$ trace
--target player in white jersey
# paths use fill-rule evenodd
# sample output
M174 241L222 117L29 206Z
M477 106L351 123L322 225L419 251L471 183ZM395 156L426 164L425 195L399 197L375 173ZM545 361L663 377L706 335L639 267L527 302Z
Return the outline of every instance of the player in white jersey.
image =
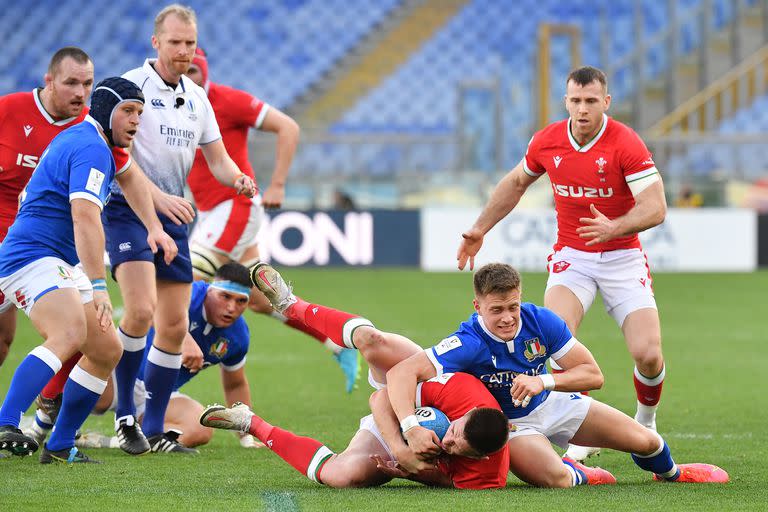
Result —
M127 453L139 454L150 448L167 444L163 437L163 420L171 391L181 365L181 345L188 328L188 312L192 275L186 226L176 226L171 220L161 215L164 227L175 239L179 248L179 255L170 266L148 251L142 237L142 228L129 213L118 189L113 191L113 199L106 210L107 246L114 275L120 286L125 308L118 335L123 343L124 354L116 370L116 384L119 401L116 408L116 429L123 442L121 446ZM132 145L132 156L151 180L165 193L180 196L199 145L212 172L218 181L251 198L255 189L251 179L240 172L225 150L214 114L204 91L184 75L192 62L197 42L197 26L195 12L176 3L161 10L155 19L152 45L157 51L157 58L147 60L141 68L127 72L125 76L141 88L146 97L143 131ZM144 375L148 398L141 431L135 421L136 410L132 392L146 342L146 334L154 323L156 336L150 349Z

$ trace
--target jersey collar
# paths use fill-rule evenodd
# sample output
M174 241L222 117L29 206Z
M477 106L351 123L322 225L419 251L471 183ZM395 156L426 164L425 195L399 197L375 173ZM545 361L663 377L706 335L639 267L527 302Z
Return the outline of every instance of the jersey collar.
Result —
M40 90L36 88L32 90L35 103L40 113L46 120L50 124L57 126L62 126L72 122L72 121L76 119L76 116L56 121L48 112L43 105L41 98L39 96Z
M83 121L92 125L96 130L99 135L99 139L105 144L108 148L109 146L102 135L103 130L99 123L90 115L86 115Z
M485 325L482 316L477 314L478 323L485 334L495 341L504 344L508 347L510 352L514 352L514 341L519 335L522 329L523 325L522 316L521 316L517 332L512 340L504 340L493 334Z
M156 87L161 90L166 90L175 93L185 93L189 85L184 81L189 79L184 75L181 76L179 83L175 89L166 84L165 82L152 65L152 64L156 63L157 59L149 59L149 58L144 61L143 69L149 78Z
M604 113L601 128L592 140L583 146L579 145L573 136L571 130L571 118L569 117L566 127L568 138L572 146L575 151L584 153L588 151L597 143L604 133L606 129L609 120L608 116Z

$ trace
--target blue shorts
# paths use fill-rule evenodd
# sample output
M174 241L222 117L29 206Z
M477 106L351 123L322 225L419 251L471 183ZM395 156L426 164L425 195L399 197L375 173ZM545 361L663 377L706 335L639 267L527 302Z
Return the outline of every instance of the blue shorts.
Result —
M177 225L163 215L157 214L166 233L174 239L178 248L178 253L170 265L166 265L163 259L163 250L159 249L157 253L153 254L147 242L147 230L127 203L123 196L113 195L104 210L102 217L105 231L106 243L106 249L110 259L113 279L115 275L115 270L120 264L130 261L144 261L153 262L155 266L157 279L188 283L192 282L192 269L188 241L188 228L185 224Z

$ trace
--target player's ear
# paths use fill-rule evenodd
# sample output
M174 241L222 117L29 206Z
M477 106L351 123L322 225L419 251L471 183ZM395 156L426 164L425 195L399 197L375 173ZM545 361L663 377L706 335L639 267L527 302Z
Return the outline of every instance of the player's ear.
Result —
M154 50L158 49L159 43L159 41L157 37L153 34L151 38L151 43Z
M51 74L51 73L46 72L44 76L44 82L46 86L47 86L53 82L53 77Z
M612 98L610 94L606 94L605 99L605 106L606 112L609 108L611 103L611 101Z
M477 298L473 299L473 305L477 313L478 311L478 314L480 310L479 308L479 304Z

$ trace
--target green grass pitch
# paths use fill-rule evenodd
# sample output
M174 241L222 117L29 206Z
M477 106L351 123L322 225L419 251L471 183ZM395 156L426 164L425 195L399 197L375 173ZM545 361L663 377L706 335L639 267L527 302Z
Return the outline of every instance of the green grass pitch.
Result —
M624 454L606 451L592 462L614 472L618 486L553 490L532 489L511 476L507 489L481 492L430 489L400 480L377 489L331 490L311 482L266 449L242 450L233 434L219 431L198 457L157 455L132 458L117 450L88 450L104 464L84 467L40 466L35 457L0 459L0 511L35 510L274 510L278 511L377 510L641 510L645 512L677 510L768 510L768 466L765 462L768 402L762 387L765 382L768 272L748 274L656 274L655 288L661 313L667 378L657 424L678 462L711 462L728 470L732 481L727 485L680 485L655 483ZM313 340L270 319L246 313L252 332L252 345L247 364L255 411L272 423L321 440L334 450L342 450L357 428L359 418L367 413L368 387L364 379L351 395L344 394L342 374L327 351ZM383 329L399 332L426 346L442 339L472 312L470 274L429 274L411 270L328 270L284 269L297 293L308 299L366 316ZM618 329L597 301L577 336L593 351L606 377L605 387L592 395L632 415L635 403L631 374L632 364ZM0 369L0 397L5 395L14 368L39 339L22 314L11 356ZM209 369L183 389L204 404L222 400L218 369ZM541 303L546 276L530 273L524 276L524 300ZM90 418L85 429L110 432L112 416Z

